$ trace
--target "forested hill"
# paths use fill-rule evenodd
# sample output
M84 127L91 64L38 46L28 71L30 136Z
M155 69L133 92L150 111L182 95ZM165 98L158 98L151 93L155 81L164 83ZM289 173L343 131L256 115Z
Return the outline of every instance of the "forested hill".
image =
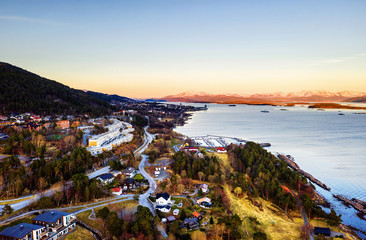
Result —
M97 92L89 91L87 91L87 95L88 94L96 98L110 103L113 102L136 102L136 100L129 98L121 96L115 94L111 95Z
M101 115L116 110L110 104L83 91L74 89L71 88L55 81L44 78L20 68L6 63L0 62L0 114L31 112L37 114L81 114L88 113L94 115Z

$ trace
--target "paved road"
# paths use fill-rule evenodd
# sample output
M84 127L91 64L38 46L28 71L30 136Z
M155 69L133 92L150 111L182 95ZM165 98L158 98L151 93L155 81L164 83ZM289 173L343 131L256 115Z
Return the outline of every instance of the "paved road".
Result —
M132 200L134 195L132 194L127 194L125 195L118 196L113 198L116 200L107 199L107 200L100 201L97 203L91 203L77 206L73 206L61 208L47 209L43 209L46 211L56 210L61 211L70 210L79 208L83 207L87 207L84 209L78 210L74 212L76 214L89 210L103 206L110 204L112 204L129 200ZM38 212L42 210L33 210L35 211L30 211L17 216L14 216L10 218L5 219L1 221L0 220L0 225L19 219Z
M30 198L28 197L32 196L30 195L9 200L4 200L0 201L1 204L5 204L8 202L12 201L16 201L24 199L26 200L20 201L16 203L10 204L12 208L16 211L21 209L39 200L41 197L46 196L52 196L58 190L56 189L48 189L48 190L34 194L33 193L34 198ZM100 175L104 173L106 173L110 171L110 167L108 166L103 168L102 168L87 175L90 179ZM73 181L70 181L64 184L66 188L71 186L72 182ZM0 205L0 210L1 212L4 206L5 205ZM25 198L29 198L29 199L27 199Z
M110 171L110 166L105 166L107 167L104 167L91 173L90 173L87 175L89 179L95 178L96 177L102 174L107 173Z
M29 195L13 199L5 200L0 201L0 204L5 204L8 202L14 201L19 201L16 203L10 204L12 208L16 211L21 209L37 201L43 196L52 196L56 191L56 189L50 189L43 192L33 194L34 198L29 198L32 195ZM153 134L152 136L149 132L148 135L146 133L144 142L139 148L135 150L134 154L139 155L146 150L149 144L153 139ZM94 178L102 174L110 172L110 168L111 167L107 166L100 169L86 175L90 178L88 179ZM0 210L1 212L4 206L5 205L0 205ZM66 183L66 185L72 184L72 181ZM25 199L23 202L18 200L23 200L21 199ZM146 127L145 127L145 133L146 131Z
M149 184L149 188L145 193L140 195L139 200L139 205L141 205L149 208L153 215L154 217L156 214L155 210L152 204L148 201L148 197L153 193L156 191L157 185L155 181L153 179L145 170L146 163L148 160L148 156L146 155L141 155L142 159L139 166L139 170L142 175L148 180ZM145 137L144 135L146 145L140 149L139 154L140 154L144 151L145 151L149 144L150 143L151 143L154 138L154 136L148 132L147 131L147 127L144 128L145 132ZM161 225L157 225L158 228L164 238L168 238L168 236L164 229Z
M143 194L139 195L139 205L141 205L149 208L153 215L153 216L157 215L151 203L147 200L151 193L155 192L157 185L151 176L146 172L144 168L148 159L148 155L141 155L148 147L155 137L147 131L147 127L145 127L144 142L139 148L134 151L135 156L143 156L139 166L140 173L148 180L150 188ZM74 214L78 214L85 211L92 210L99 207L107 205L134 199L132 194L117 196L115 201L105 200L100 202L96 206L95 203L69 207L63 208L56 208L59 210L68 210L82 207L86 208L79 210L75 211ZM33 202L37 200L42 196L51 196L55 193L56 189L51 189L42 193L36 194L36 197L34 198L17 203L10 205L16 210L23 208ZM39 210L35 210L7 219L0 221L0 225L29 215L34 213L39 212ZM109 171L109 167L105 167L87 175L90 179L101 174ZM163 227L159 225L158 228L164 238L168 237ZM47 210L56 210L56 209L44 209Z

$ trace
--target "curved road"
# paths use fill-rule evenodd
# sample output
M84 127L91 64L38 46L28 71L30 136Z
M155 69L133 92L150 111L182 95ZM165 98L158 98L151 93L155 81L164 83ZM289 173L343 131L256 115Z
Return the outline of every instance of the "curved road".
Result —
M149 184L149 189L144 193L139 196L139 205L141 205L149 208L154 217L156 214L155 210L152 204L148 201L148 197L156 190L157 186L156 182L153 179L145 170L144 168L148 159L148 155L141 155L148 147L155 137L147 131L148 126L144 128L145 133L144 136L144 142L139 148L134 151L135 156L143 156L139 166L139 170L142 175L148 180ZM117 196L115 201L107 200L102 201L97 204L93 203L83 205L67 207L63 208L51 209L44 209L47 210L68 210L83 207L87 207L80 210L75 211L74 214L78 214L85 211L92 210L96 208L110 204L121 202L133 199L133 194L126 194L128 195ZM56 189L51 189L41 193L35 194L36 197L22 201L18 203L11 204L14 210L18 210L27 206L33 202L37 200L42 196L51 196L55 193ZM41 211L39 210L35 210L16 216L0 221L0 225L29 215ZM106 167L89 174L88 173L88 177L91 178L96 175L99 175L105 172L109 172L109 167ZM162 226L158 226L161 233L164 238L168 238L168 236ZM21 197L20 200L26 197ZM72 184L69 181L68 184ZM13 201L17 199L12 199Z
M156 191L157 185L155 181L153 179L145 170L146 163L148 159L148 155L141 155L142 159L139 166L139 170L142 175L148 180L149 184L149 188L145 193L140 195L139 200L139 205L141 205L149 208L153 215L154 217L156 214L155 210L152 204L148 201L148 197L153 193ZM143 145L138 152L139 155L146 150L149 144L150 143L151 143L154 138L154 136L147 131L147 127L144 128L145 132L145 141ZM157 227L161 233L164 238L168 238L168 236L164 229L161 225L158 225Z
M4 204L0 206L0 210L1 212L5 204L9 202L18 201L20 201L9 205L16 211L19 210L37 201L43 196L51 196L58 190L54 189L48 189L48 190L31 195L23 196L18 198L6 200L0 200L0 204ZM146 131L147 127L144 128L145 132L144 138L145 136L144 142L139 148L134 151L134 154L138 156L147 149L147 148L149 144L153 139L153 135L152 135ZM110 171L110 167L108 166L107 166L86 175L90 178L89 179L93 178ZM71 186L72 182L73 181L70 181L65 184L66 186L70 184Z

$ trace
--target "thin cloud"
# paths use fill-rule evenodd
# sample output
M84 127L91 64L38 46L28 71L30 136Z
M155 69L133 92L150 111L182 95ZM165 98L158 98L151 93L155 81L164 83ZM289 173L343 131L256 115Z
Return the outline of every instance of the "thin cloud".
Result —
M17 21L33 23L47 24L56 25L60 25L60 23L52 21L42 19L30 18L26 17L16 16L0 15L0 20Z
M361 54L356 54L352 56L336 58L325 59L321 60L315 62L316 65L327 64L336 64L350 61L365 57L366 57L366 53L359 53Z

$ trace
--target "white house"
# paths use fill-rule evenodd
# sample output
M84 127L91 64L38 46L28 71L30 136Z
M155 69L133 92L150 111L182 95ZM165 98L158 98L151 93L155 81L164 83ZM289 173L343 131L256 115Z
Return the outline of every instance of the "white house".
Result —
M33 240L39 240L43 238L44 237L48 238L48 232L47 232L45 227L43 226L33 224L25 223L21 223L12 227L9 227L0 232L0 239L12 239Z
M158 193L156 196L156 205L159 206L164 206L172 203L171 200L171 198L169 194L165 192L163 193Z
M113 188L112 193L113 194L118 196L122 195L122 188Z
M210 203L211 201L211 199L207 197L202 197L204 198L199 199L195 202L197 202L197 204L201 204L202 202L206 202Z
M107 173L103 174L97 177L98 181L99 180L104 184L108 184L112 182L113 182L114 179L114 175L110 173Z
M202 184L198 187L202 190L203 193L208 193L209 192L209 188L207 184Z
M156 210L160 210L159 211L167 213L170 212L171 208L169 205L164 205L166 206L156 206Z
M48 233L48 240L55 240L70 232L70 231L76 227L75 216L73 213L64 212L56 211L51 211L40 214L33 219L33 224L41 225L45 227Z
M136 175L137 171L135 168L131 167L127 167L124 172L127 178L132 178Z

